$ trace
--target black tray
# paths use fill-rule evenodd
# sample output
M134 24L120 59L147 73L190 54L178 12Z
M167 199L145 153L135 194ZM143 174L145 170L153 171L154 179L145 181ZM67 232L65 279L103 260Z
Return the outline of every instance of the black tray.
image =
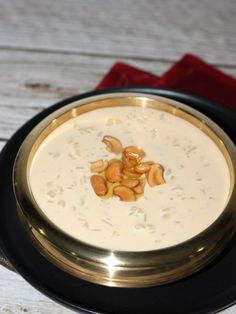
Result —
M30 130L42 119L50 113L72 101L94 95L110 92L141 92L164 96L180 101L189 105L208 115L224 129L236 144L236 113L221 106L193 96L167 90L140 88L125 89L111 89L104 91L97 91L73 97L58 103L40 113L28 122L10 139L0 155L0 171L1 175L0 184L1 205L0 210L0 246L8 259L19 273L31 284L40 291L54 300L75 310L88 313L132 313L136 314L167 313L210 313L218 311L236 302L236 236L231 242L223 254L207 267L195 274L183 280L170 284L157 287L137 289L117 288L111 288L90 283L76 278L64 272L45 259L32 245L25 233L17 217L15 200L12 185L12 171L15 157L21 143Z

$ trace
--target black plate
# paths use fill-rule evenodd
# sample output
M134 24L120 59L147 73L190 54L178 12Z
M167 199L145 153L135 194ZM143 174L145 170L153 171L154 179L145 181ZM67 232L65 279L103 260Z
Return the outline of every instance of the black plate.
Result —
M236 302L236 273L235 269L236 261L236 236L231 242L226 251L210 265L194 275L183 280L170 284L157 287L137 289L111 288L90 283L76 278L62 271L46 260L31 244L18 220L12 185L12 171L15 156L21 143L30 130L42 119L50 113L72 101L94 95L110 92L142 92L169 97L190 105L208 115L220 125L230 136L236 144L236 113L217 105L196 97L168 90L132 88L101 91L97 91L77 96L61 102L45 110L26 123L8 142L0 155L0 171L1 175L0 186L1 205L0 210L0 246L8 259L19 273L30 283L40 291L58 302L75 310L93 313L133 313L137 314L166 313L212 313L224 308Z

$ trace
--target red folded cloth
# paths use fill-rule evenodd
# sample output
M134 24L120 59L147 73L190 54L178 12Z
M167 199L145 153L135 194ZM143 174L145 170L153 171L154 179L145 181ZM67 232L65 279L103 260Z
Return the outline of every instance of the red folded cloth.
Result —
M167 88L187 93L206 98L226 106L231 109L236 110L236 79L223 73L195 56L187 54L160 77L155 76L147 72L135 68L129 65L122 63L116 63L106 75L96 88L100 89L116 87L146 87Z

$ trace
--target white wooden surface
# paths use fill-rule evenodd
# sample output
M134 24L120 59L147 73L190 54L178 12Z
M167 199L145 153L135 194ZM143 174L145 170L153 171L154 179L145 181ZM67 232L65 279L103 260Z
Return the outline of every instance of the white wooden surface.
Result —
M185 0L145 0L69 0L65 1L35 0L0 0L0 149L11 135L28 119L44 108L63 98L93 89L114 62L120 60L152 72L158 75L165 71L186 52L192 52L236 78L236 0ZM72 312L47 298L33 288L18 275L0 267L0 313L68 314ZM236 313L236 305L222 312L226 314Z

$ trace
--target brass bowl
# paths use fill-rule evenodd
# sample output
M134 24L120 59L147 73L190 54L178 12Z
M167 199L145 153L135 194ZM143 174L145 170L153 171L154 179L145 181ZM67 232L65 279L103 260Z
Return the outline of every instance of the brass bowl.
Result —
M16 158L15 163L13 179L19 217L34 245L45 257L58 267L74 276L91 282L109 286L124 287L144 287L165 284L185 277L197 271L209 263L220 254L234 234L236 229L236 214L235 210L236 198L235 176L236 172L236 151L235 146L223 130L207 117L199 112L183 104L167 98L145 94L133 93L112 93L108 94L90 97L74 102L54 112L44 119L32 130L23 143ZM36 203L31 191L29 179L29 172L33 158L39 147L46 137L55 129L66 121L83 113L105 107L124 106L136 106L155 108L179 117L189 122L209 136L221 151L228 165L230 176L230 188L228 201L222 213L207 229L190 239L174 246L156 250L139 252L115 251L93 246L78 240L64 232L51 222Z

